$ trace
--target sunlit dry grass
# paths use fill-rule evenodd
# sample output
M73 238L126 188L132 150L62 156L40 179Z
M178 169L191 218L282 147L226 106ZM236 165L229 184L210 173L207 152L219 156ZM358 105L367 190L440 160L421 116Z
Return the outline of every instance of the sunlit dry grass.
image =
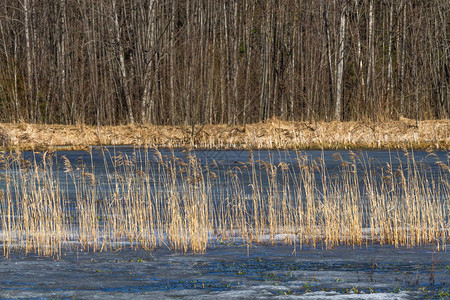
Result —
M82 249L92 251L103 251L131 247L150 249L165 247L175 251L204 252L210 244L235 242L250 245L257 243L304 245L330 248L340 245L390 244L396 246L414 246L432 244L443 250L450 239L448 222L450 190L448 162L441 162L432 152L438 171L433 173L407 152L407 164L400 164L394 169L391 163L380 165L361 154L350 152L350 159L346 161L337 153L334 158L341 163L337 176L329 174L322 158L312 158L298 152L295 164L280 163L276 165L271 161L261 161L251 155L248 161L228 169L225 173L217 171L219 163L201 164L198 158L188 153L184 159L172 156L163 156L157 149L137 150L132 154L112 153L103 148L105 170L102 175L95 174L93 160L72 163L64 156L57 158L51 153L35 153L41 163L25 160L21 153L1 153L0 158L2 188L0 192L1 242L5 257L13 251L35 252L39 254L60 256L64 249ZM71 199L66 191L69 186L73 187L76 195ZM244 184L244 176L251 179L248 186ZM59 170L52 167L57 161L61 164ZM62 171L66 179L60 180Z
M226 125L166 126L140 125L103 126L99 127L80 125L7 124L0 124L0 146L4 149L34 150L65 149L85 149L89 146L98 145L132 145L169 148L176 147L193 147L219 149L356 149L364 148L369 149L412 149L450 149L450 120L424 120L417 123L413 120L403 118L398 121L387 121L374 124L369 122L320 122L314 123L283 121L273 118L260 123L234 126Z

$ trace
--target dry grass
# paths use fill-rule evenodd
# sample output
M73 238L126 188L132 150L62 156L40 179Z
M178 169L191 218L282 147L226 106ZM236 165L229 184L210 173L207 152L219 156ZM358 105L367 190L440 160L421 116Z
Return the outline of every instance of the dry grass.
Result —
M98 145L138 145L169 148L178 147L218 148L259 149L355 149L361 148L372 149L389 149L450 149L450 120L435 120L419 121L417 128L414 120L402 118L401 120L379 123L374 127L372 123L358 122L321 122L313 124L302 122L288 122L275 119L270 119L265 122L246 126L210 125L192 127L186 126L176 126L131 125L98 127L81 125L77 126L57 125L22 124L1 124L0 129L0 146L7 149L36 150L57 149L62 146L68 149L84 149L89 146Z
M339 154L334 155L341 165L338 175L329 176L322 159L312 159L299 152L294 166L284 163L277 165L270 161L260 161L251 156L248 162L234 167L221 175L211 171L218 165L214 161L209 165L201 165L196 157L188 154L186 159L162 156L157 150L136 150L133 154L111 153L105 148L103 158L113 167L105 167L105 174L98 178L94 173L92 162L80 162L74 165L65 157L60 157L63 167L58 171L54 171L55 156L46 152L40 164L25 160L21 153L1 153L0 160L3 187L0 193L1 242L5 257L13 251L35 252L39 254L60 256L64 249L82 248L86 250L101 251L131 247L150 249L163 246L176 251L204 252L209 244L234 241L250 245L254 243L278 243L332 247L340 245L387 244L398 246L412 246L432 244L443 250L449 241L449 211L450 187L448 162L435 161L439 173L432 173L407 152L408 161L393 170L392 163L381 166L360 154L350 152L350 160L345 162ZM75 199L69 199L66 189L70 185L75 191ZM63 171L67 180L62 182L58 173ZM244 185L244 176L250 179L250 185Z

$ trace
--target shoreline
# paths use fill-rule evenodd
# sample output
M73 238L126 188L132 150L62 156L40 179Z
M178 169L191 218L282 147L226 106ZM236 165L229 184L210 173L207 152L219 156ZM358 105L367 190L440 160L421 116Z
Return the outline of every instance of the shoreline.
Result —
M419 121L417 128L415 120L402 118L398 121L390 121L375 123L358 121L342 122L321 122L313 123L290 121L283 121L272 118L260 123L241 125L201 125L189 126L133 125L103 126L98 127L85 125L59 125L16 123L0 123L0 150L7 150L84 150L92 146L134 146L168 148L240 149L285 149L299 150L380 149L413 149L450 150L450 120L427 120Z

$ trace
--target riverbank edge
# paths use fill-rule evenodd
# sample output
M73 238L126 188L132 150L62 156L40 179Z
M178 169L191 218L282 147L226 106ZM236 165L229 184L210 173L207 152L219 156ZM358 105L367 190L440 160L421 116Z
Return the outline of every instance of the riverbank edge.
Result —
M169 148L241 149L290 149L295 150L338 149L413 149L450 150L450 120L427 120L419 121L403 118L397 121L390 121L375 123L358 121L346 122L306 122L284 121L273 118L260 123L244 125L188 125L184 126L134 125L102 126L37 124L21 123L0 123L0 150L32 150L36 151L55 150L85 150L92 146L112 145L117 146L131 146Z

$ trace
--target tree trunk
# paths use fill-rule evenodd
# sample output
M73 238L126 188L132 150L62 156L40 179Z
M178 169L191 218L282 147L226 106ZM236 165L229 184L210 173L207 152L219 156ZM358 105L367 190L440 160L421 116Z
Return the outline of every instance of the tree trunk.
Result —
M175 29L176 7L176 1L172 1L171 17L170 30L170 44L169 65L170 71L169 71L170 105L170 113L171 125L174 126L176 122L175 109Z
M325 40L327 56L328 81L329 87L329 94L330 106L332 107L334 104L333 90L332 67L332 61L330 45L330 38L328 22L328 15L326 1L328 0L323 0L323 15L325 31Z
M239 59L238 61L239 53L239 46L240 42L239 37L239 31L238 8L238 2L239 1L235 0L234 9L234 44L234 48L233 55L234 53L233 62L233 122L232 120L233 125L237 125L237 121L238 107L237 109L238 101L238 85L239 63Z
M31 47L30 26L30 15L31 9L29 0L24 0L23 4L24 14L24 29L26 44L27 69L27 76L26 105L27 113L30 117L32 119L33 112L31 111L33 100L33 88L32 84L33 80L32 63Z
M246 75L244 93L243 116L243 124L245 128L247 121L247 111L249 99L249 87L251 76L251 64L252 54L251 33L250 35L251 30L251 26L253 26L254 15L255 5L253 2L252 4L250 21L246 24L245 31L246 57ZM249 1L246 1L246 11L249 12Z
M371 99L372 111L372 119L375 124L376 120L376 116L375 97L375 86L374 84L375 80L374 75L375 77L375 54L374 31L374 0L370 0L369 5L369 25L368 32L369 40L368 38L369 50L369 56L368 69L367 82L368 92L369 94L367 98Z
M390 106L391 108L392 96L392 67L393 61L392 56L393 34L393 29L394 27L393 22L394 2L392 2L388 5L390 5L389 14L389 22L388 29L389 27L388 40L388 57L387 80L387 92L385 112L387 118L390 118L391 113Z
M336 76L336 95L335 118L336 120L341 121L342 119L343 94L343 83L344 73L343 71L344 67L345 45L346 22L347 6L346 0L345 0L342 10L340 18L339 41L338 60Z
M149 0L148 16L145 22L149 29L144 31L145 36L143 38L148 41L142 43L146 46L144 51L146 59L146 65L144 66L144 70L143 79L144 89L141 101L141 123L150 123L154 121L154 100L151 96L151 84L152 66L155 62L153 52L154 54L153 43L153 37L155 30L155 22L153 16L153 12L154 0Z
M400 47L401 47L400 52L401 57L400 68L400 79L399 77L400 91L401 95L400 96L400 116L404 117L406 113L405 110L405 97L404 93L405 87L404 88L405 82L405 50L406 30L406 0L401 2L403 3L401 5L402 9L402 13L403 17L402 24L402 31Z
M363 106L366 102L366 98L364 74L363 66L362 51L362 47L361 36L359 26L360 28L360 10L359 8L360 4L359 0L355 0L356 21L357 49L357 56L356 54L358 69L357 76L361 78L357 89L358 91L355 96L358 98L362 98L355 101L356 105L353 109L355 112L356 118L362 118L363 113L360 108L362 102Z
M112 0L113 15L114 19L115 36L116 52L118 56L119 60L119 70L121 81L122 91L124 95L127 107L128 113L128 121L132 124L134 123L134 119L131 96L129 92L128 83L128 79L127 72L125 64L124 52L123 48L121 44L121 31L119 23L118 13L116 0Z

